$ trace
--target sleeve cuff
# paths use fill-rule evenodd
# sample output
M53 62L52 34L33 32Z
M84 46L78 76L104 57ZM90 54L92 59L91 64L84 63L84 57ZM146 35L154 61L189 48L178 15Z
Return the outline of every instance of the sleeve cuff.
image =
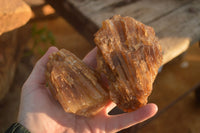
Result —
M22 125L19 123L15 123L13 124L7 129L5 133L31 133L27 130L29 129L27 129Z

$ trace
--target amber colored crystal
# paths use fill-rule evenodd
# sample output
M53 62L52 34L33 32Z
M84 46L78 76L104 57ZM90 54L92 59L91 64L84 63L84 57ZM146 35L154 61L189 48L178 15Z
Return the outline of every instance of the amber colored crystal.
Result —
M94 41L99 49L97 57L97 70L101 75L103 74L107 79L109 83L109 88L110 98L122 109L127 112L133 111L147 103L147 99L150 94L152 90L152 85L157 74L159 68L162 62L162 57L161 48L159 44L158 40L155 36L155 32L152 28L141 23L130 17L121 17L120 15L116 15L110 19L104 21L101 28L95 35Z
M56 53L53 53L49 58L49 60L47 64L47 70L46 74L49 87L51 92L54 96L60 103L66 112L69 112L84 116L90 116L95 114L107 103L109 99L108 92L106 92L98 81L98 76L95 72L95 71L91 69L79 59L74 55L68 51L63 49L62 49Z
M152 90L152 86L162 61L162 55L161 48L152 28L141 23L130 17L122 17L118 14L113 17L104 21L102 27L95 35L94 40L98 48L97 58L97 66L96 71L90 68L74 55L68 51L63 49L51 55L47 64L47 72L46 72L48 84L51 91L54 96L60 103L66 112L69 112L85 116L90 116L95 114L102 109L109 100L110 99L118 105L122 109L127 112L133 111L141 107L147 103L147 100Z

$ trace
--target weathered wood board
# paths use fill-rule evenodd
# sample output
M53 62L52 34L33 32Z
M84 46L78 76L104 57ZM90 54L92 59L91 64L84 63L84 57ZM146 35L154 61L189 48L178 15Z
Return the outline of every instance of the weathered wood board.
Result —
M164 63L168 62L174 58L175 57L187 50L188 46L200 40L200 0L194 0L194 1L181 7L167 15L153 22L149 23L149 25L153 27L155 30L160 40L161 45L163 50L163 61Z
M190 3L190 0L180 0L182 1L174 0L124 0L94 0L96 1L88 0L65 0L65 3L74 7L75 9L73 10L76 10L80 12L86 17L94 23L100 27L102 21L116 14L119 14L123 16L130 16L146 24L159 18L167 14L188 3Z
M71 23L71 24L92 43L93 35L100 27L102 21L116 14L120 14L123 16L130 16L146 24L151 26L155 29L156 33L160 40L163 50L163 65L185 51L189 46L200 38L200 4L199 6L200 0L152 0L94 0L96 1L88 0L57 0L55 3L54 0L47 0L56 10L59 13Z

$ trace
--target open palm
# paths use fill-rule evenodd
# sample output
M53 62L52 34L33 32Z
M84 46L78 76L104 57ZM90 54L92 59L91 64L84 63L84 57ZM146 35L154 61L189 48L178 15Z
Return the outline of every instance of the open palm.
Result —
M104 107L104 109L94 116L88 118L80 116L65 112L58 102L54 100L52 96L46 88L45 79L45 74L46 64L48 60L48 56L53 52L57 52L57 48L51 47L46 53L36 64L32 72L22 88L21 101L19 114L18 119L19 122L26 127L29 131L33 132L42 133L61 133L65 132L70 133L83 133L92 132L96 133L105 132L115 132L128 127L134 125L147 119L153 116L157 111L157 106L154 104L149 104L139 109L134 112L117 115L111 115L113 116L108 115L108 112L113 109L116 105L111 102ZM95 61L96 49L94 49L85 57L83 61L87 64L93 67L95 66Z

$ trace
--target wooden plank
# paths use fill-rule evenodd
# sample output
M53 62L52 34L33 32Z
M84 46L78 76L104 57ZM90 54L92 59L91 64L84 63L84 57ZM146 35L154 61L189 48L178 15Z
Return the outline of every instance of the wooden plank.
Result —
M115 4L120 2L124 0L94 0L96 1L88 0L81 0L83 1L77 0L69 0L69 2L70 2L75 6L81 11L87 11L84 13L89 13L88 15L93 13L96 12L98 12L108 6L115 5ZM91 12L92 10L93 12Z
M50 4L56 9L57 13L64 17L67 21L71 23L75 28L77 30L85 37L87 38L89 42L93 44L93 34L98 30L101 25L101 22L106 19L107 19L115 14L121 14L123 15L135 17L140 21L147 23L148 21L152 21L158 18L163 14L167 14L172 11L181 6L186 4L191 1L189 0L167 0L169 1L163 0L153 0L153 2L152 2L148 0L97 0L93 1L89 0L57 0L55 3L55 0L45 0ZM145 8L145 12L143 11Z
M200 39L200 0L196 0L191 3L180 8L166 16L161 18L158 20L149 24L150 26L154 27L155 30L160 40L161 46L162 44L163 54L163 58L164 56L163 62L165 63L171 60L175 57L187 50L188 46L196 42Z
M134 0L130 1L126 0L97 0L93 1L89 0L66 0L66 3L73 6L79 10L83 15L84 16L90 19L94 23L100 27L102 21L116 14L119 14L123 16L130 16L146 24L164 15L169 13L186 4L191 2L191 0L180 0L182 1L174 0Z
M155 30L160 40L163 50L163 58L164 56L163 65L169 61L177 56L186 50L190 44L196 41L200 37L199 32L200 32L199 27L199 0L192 0L194 1L186 0L181 1L177 0L167 0L169 1L161 0L148 0L150 1L144 0L132 1L129 3L123 3L123 1L111 1L106 5L107 0L94 0L91 5L89 0L59 0L56 2L60 1L65 5L63 10L65 14L71 14L73 19L78 21L74 21L68 17L68 19L72 25L78 25L80 26L75 26L80 32L86 36L90 42L92 42L92 37L95 32L100 28L102 21L110 17L115 14L121 14L124 16L131 16L144 23L153 27ZM55 2L52 2L53 7ZM87 37L88 33L90 38ZM56 9L59 11L59 8ZM86 5L89 4L90 6Z

